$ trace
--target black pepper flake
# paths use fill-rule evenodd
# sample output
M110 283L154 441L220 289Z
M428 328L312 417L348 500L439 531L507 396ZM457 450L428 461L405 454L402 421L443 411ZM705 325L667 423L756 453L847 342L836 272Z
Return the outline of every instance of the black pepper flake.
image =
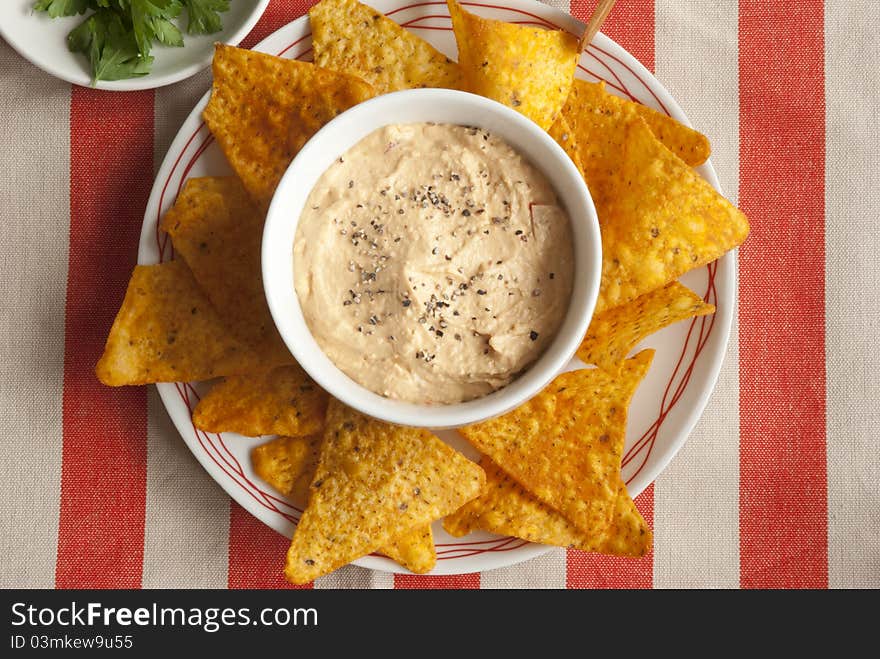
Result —
M523 234L523 231L521 230L516 230L514 234L518 236Z
M486 295L487 293L487 291L483 289L479 289L476 291L478 295Z
M532 341L536 341L539 337L539 333L533 330L530 332L529 336Z
M470 210L466 209L465 208L462 212L462 215L466 217L469 217L471 214Z
M551 279L551 280L555 279L555 274L556 273L553 272L549 273L549 279Z
M352 180L351 179L348 183L348 187L349 189L353 188L354 185L354 181Z
M411 300L409 299L404 299L402 302L402 306L405 307L409 307L411 304Z

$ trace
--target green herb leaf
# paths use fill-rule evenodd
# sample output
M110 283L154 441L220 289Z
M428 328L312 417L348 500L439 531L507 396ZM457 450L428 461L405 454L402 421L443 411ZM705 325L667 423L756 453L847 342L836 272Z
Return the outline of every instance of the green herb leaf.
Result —
M84 13L89 7L89 0L37 0L33 6L34 10L47 12L51 18L78 15Z
M155 38L161 43L168 46L181 47L184 45L183 36L179 29L167 19L157 18L159 19L153 19L152 26Z
M182 10L182 6L179 0L124 0L129 4L130 15L134 37L141 55L145 57L149 55L154 38L162 41L157 33L157 26L161 22L171 26L171 30L163 25L163 35L169 38L177 44L182 45L182 36L177 28L170 24L169 20L178 16Z
M226 12L229 8L229 0L183 0L187 9L188 17L187 34L208 34L222 31L222 21L219 12Z
M119 14L112 10L102 8L88 18L68 35L68 46L71 51L85 53L89 58L93 84L100 80L109 81L142 76L148 74L153 60L152 56L143 57L139 52L133 33L123 22Z

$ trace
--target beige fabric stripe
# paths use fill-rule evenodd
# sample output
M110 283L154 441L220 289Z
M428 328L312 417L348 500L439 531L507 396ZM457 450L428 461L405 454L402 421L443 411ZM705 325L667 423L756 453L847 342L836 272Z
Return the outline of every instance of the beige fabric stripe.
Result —
M143 581L144 588L225 588L227 584L229 521L228 495L210 478L188 449L167 415L155 388L149 386L147 442L147 489ZM203 72L195 77L172 86L158 89L155 94L155 171L159 167L171 142L191 109L210 85L209 73Z
M880 424L880 357L876 342L880 333L880 231L880 189L876 180L880 171L880 80L877 75L877 63L880 59L880 40L876 28L880 23L880 4L874 0L827 0L825 12L826 74L826 311L828 534L829 587L836 588L880 588L880 466L877 441Z
M342 568L330 574L315 580L314 585L315 589L392 589L394 585L394 574L387 572L380 572L351 565Z
M539 589L564 589L566 585L566 551L561 548L554 548L546 554L510 567L496 569L482 573L481 578L481 588L488 589L505 589L516 588Z
M681 451L658 479L655 488L655 546L654 585L658 588L691 587L735 588L739 583L739 469L738 366L737 331L734 327L721 375L704 414ZM727 196L736 202L738 177L738 3L734 0L721 0L709 3L698 0L656 0L656 75L686 112L695 127L709 136L713 149L712 160Z
M229 516L228 495L213 481L196 460L171 422L155 388L148 387L148 413L147 446L148 457L143 579L143 588L227 588Z
M0 114L3 118L3 138L0 142L0 206L3 239L0 247L0 426L2 430L3 468L0 483L0 587L52 588L54 584L57 541L62 453L62 385L63 379L65 300L68 260L70 165L70 86L48 75L25 61L0 39Z

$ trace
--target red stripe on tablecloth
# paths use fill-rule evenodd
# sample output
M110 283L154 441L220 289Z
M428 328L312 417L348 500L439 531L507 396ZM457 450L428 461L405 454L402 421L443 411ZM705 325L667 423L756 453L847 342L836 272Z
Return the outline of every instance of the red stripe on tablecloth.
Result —
M257 43L278 29L305 14L312 5L317 4L317 0L272 0L254 28L239 45L244 48L251 48Z
M648 69L653 71L655 64L655 13L654 0L631 0L624 2L617 2L601 28L601 32L622 46ZM598 0L571 0L571 15L587 23Z
M434 576L404 574L394 574L394 589L478 589L480 586L480 573L468 573L470 574Z
M63 456L56 581L58 588L128 588L141 586L143 554L146 483L146 390L142 387L108 388L99 383L93 372L135 263L139 235L152 178L154 92L105 92L73 86L70 121L70 217L69 262L65 316L65 355L63 379Z
M590 554L570 549L567 554L567 588L650 588L653 584L653 552L640 559L628 559ZM655 17L653 0L634 0L616 4L602 28L602 32L621 45L649 69L653 70L655 62ZM654 501L653 486L649 486L635 501L649 525L653 528L653 517ZM595 0L573 0L571 4L573 15L583 21L588 20L596 4Z
M644 557L636 559L585 553L574 549L569 549L567 553L567 588L639 588L646 589L653 587L653 550ZM654 497L652 484L640 495L634 501L651 529L654 523Z
M824 20L822 0L782 3L742 0L739 7L740 149L740 204L751 220L752 234L740 252L739 334L740 348L740 565L742 587L827 587L827 494L825 421L824 214L825 111L824 94Z
M235 502L231 500L228 556L228 588L297 588L286 581L283 575L284 560L290 541L259 521ZM315 3L308 0L273 0L255 27L242 42L240 46L250 48L276 30L304 14Z
M230 536L228 566L228 588L236 589L311 589L312 583L305 586L295 586L286 581L283 574L285 557L290 543L289 539L274 531L248 512L234 501L230 501Z

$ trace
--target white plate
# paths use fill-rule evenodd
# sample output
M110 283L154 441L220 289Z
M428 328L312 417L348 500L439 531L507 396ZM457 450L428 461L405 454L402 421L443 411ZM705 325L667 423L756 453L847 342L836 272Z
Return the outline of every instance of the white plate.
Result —
M736 254L729 253L717 262L687 274L681 281L717 306L716 314L671 326L649 337L639 348L652 347L658 349L651 370L635 394L630 410L622 472L633 497L642 492L659 474L683 444L706 406L721 366L733 317L736 287ZM169 414L187 444L207 471L237 502L270 527L290 537L301 512L253 474L248 451L267 438L246 438L228 433L217 435L194 430L190 414L202 389L199 384L159 384L158 389ZM171 242L158 231L158 219L172 204L184 181L189 177L230 174L230 168L200 117L209 97L207 92L181 127L161 167L148 204L139 249L139 263L148 264L171 258ZM610 91L638 100L687 123L686 117L671 96L634 57L600 33L579 62L578 77L606 80ZM439 562L431 574L456 574L486 570L511 565L547 552L548 547L480 532L461 538L450 537L437 522L434 527ZM374 6L454 58L456 49L445 3L429 2L412 5L399 0L372 0ZM507 8L478 6L476 12L502 20L555 26L579 35L584 25L567 14L533 0L510 0ZM255 49L289 58L310 60L311 42L307 16L283 27L257 45ZM404 572L397 564L378 555L358 559L355 564L384 571ZM454 430L437 433L472 458L477 454ZM698 170L714 187L720 186L709 162ZM575 360L571 367L583 366Z
M18 53L46 72L73 84L92 86L88 60L84 55L70 52L67 47L67 34L86 18L88 14L51 19L46 12L33 11L34 0L0 0L0 34ZM229 10L221 14L223 27L222 32L206 35L190 35L185 33L186 15L185 10L177 21L184 38L184 47L166 47L155 42L151 54L154 58L151 73L145 76L117 81L99 81L95 87L99 89L122 91L140 90L161 87L187 78L207 67L211 62L214 42L236 45L249 33L269 4L269 0L231 0Z

